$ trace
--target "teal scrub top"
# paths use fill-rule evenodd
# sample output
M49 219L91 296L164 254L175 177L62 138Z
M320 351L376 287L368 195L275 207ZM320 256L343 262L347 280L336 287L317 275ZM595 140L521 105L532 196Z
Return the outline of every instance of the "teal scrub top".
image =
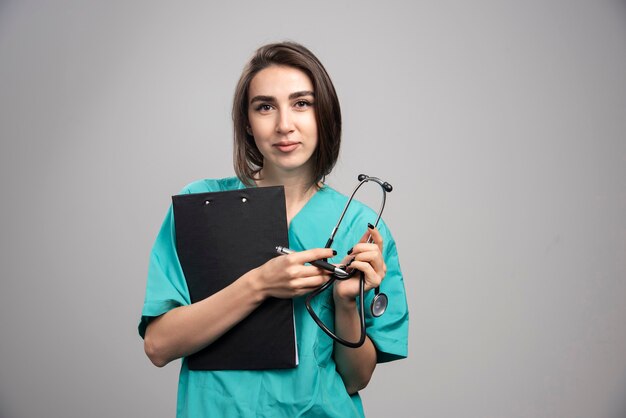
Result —
M292 369L249 371L190 371L183 357L178 386L177 418L218 417L363 417L364 413L359 394L349 395L336 369L333 354L333 341L315 323L306 310L303 297L294 298L295 319L299 365ZM389 297L389 305L383 316L374 319L366 310L367 334L376 346L378 363L406 358L408 348L408 310L402 275L395 243L382 219L378 226L384 240L382 252L388 269L380 289ZM170 207L151 252L145 299L139 329L142 339L149 320L163 314L176 307L190 304L190 294L176 253L173 211ZM347 201L347 197L324 184L292 220L289 229L289 246L296 251L324 247ZM376 219L376 213L358 201L353 201L336 236L332 247L339 254L329 262L340 263L349 249L356 244L367 229L367 224ZM199 193L240 189L246 187L237 177L210 179L197 181L185 187L181 193ZM333 330L334 312L331 288L313 300L313 307L323 321ZM374 291L366 293L366 309L370 306Z

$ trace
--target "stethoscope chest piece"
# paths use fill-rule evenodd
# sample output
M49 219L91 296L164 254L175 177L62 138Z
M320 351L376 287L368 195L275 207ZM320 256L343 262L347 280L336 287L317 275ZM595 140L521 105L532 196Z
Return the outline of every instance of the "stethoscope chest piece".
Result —
M383 293L377 293L373 299L370 307L371 313L374 317L378 317L382 316L385 312L387 308L388 304L388 297Z

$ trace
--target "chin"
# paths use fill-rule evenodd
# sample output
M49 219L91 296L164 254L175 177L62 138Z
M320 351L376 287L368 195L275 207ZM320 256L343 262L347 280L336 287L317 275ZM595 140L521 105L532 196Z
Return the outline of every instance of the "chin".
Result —
M291 159L287 160L283 159L282 161L276 161L274 165L278 168L285 171L292 171L301 169L308 165L309 160L304 160L299 158L297 159Z

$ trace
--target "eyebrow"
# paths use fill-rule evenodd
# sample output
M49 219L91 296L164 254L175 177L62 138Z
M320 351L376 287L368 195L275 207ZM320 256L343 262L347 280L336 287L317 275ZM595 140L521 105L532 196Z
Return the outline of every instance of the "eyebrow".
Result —
M257 95L250 100L250 103L259 102L273 102L277 99L273 96ZM287 97L291 100L301 97L310 96L315 96L313 91L300 91L292 93Z

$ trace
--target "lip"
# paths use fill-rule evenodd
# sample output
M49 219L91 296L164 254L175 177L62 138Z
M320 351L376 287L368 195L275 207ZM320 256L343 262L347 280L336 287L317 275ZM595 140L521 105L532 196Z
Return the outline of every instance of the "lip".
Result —
M286 153L290 152L296 149L300 143L299 142L289 141L282 141L284 142L280 142L273 145L275 147L280 151Z

